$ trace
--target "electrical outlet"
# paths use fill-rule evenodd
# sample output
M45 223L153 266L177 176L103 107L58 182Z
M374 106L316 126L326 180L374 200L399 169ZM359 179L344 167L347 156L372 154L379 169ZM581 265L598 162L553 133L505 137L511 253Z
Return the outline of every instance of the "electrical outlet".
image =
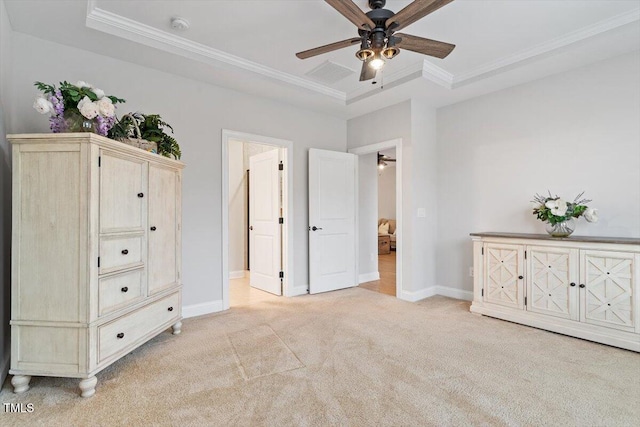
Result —
M469 267L469 277L474 277L474 269L473 267Z

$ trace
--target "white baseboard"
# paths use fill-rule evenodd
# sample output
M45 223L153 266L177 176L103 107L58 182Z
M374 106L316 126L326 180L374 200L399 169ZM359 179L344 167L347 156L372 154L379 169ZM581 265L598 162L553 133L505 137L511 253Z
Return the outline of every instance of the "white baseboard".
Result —
M229 279L240 279L245 277L245 271L243 270L239 270L241 271L233 271L229 272Z
M437 295L440 295L456 299L469 301L473 301L473 292L451 287L443 286L436 286L436 291Z
M309 286L307 285L303 285L305 286L298 286L294 287L291 294L287 296L292 297L303 295L304 295L308 294L308 290Z
M372 281L379 280L380 276L378 271L374 271L376 272L364 273L366 274L360 274L358 279L360 284Z
M2 355L2 361L0 367L0 385L3 384L8 374L9 369L10 365L10 349L7 350L6 354Z
M415 302L432 296L437 295L437 285L432 287L426 288L416 291L404 291L397 297L400 299L411 302Z
M183 318L188 318L219 312L224 310L223 304L223 300L218 300L209 302L190 305L182 307L182 312Z
M427 298L437 295L439 295L456 299L471 301L473 300L473 292L445 286L431 286L433 287L426 288L416 291L404 291L397 297L400 299L411 302L415 302Z

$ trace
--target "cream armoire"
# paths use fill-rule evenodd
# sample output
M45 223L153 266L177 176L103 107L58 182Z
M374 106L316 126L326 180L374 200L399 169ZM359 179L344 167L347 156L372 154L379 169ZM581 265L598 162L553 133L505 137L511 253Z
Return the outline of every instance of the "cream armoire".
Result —
M171 326L174 334L179 334L181 326L181 174L183 163L90 133L8 135L13 154L11 367L12 383L16 394L28 390L31 376L78 377L82 397L89 397L95 393L98 372Z

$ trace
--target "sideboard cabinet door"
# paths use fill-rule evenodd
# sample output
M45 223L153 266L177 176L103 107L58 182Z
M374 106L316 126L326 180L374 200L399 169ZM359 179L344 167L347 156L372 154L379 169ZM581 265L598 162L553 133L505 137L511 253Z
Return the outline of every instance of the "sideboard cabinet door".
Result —
M101 150L100 167L100 233L127 232L144 231L144 218L146 210L146 177L148 163L143 159L125 155L107 150Z
M543 314L575 320L579 318L578 302L579 292L578 282L579 278L579 270L578 266L579 254L577 249L553 247L527 246L527 275L526 279L527 293L527 310Z
M524 309L524 289L523 282L524 266L523 262L524 254L524 250L522 245L499 244L495 243L487 243L484 249L485 271L484 284L485 282L484 301L510 307Z
M176 242L179 235L178 225L179 213L179 176L177 171L157 165L151 164L149 168L149 246L148 251L149 275L148 290L150 295L177 284L178 280L177 262L178 258Z
M581 265L582 271L580 288L581 294L581 321L592 324L633 332L636 313L634 313L634 278L635 266L633 253L584 250L581 253Z

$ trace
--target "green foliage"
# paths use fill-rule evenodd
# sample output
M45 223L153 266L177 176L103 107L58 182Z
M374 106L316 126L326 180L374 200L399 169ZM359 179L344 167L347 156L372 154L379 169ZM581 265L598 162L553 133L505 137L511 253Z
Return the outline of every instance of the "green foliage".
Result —
M124 115L113 127L109 132L108 137L119 140L131 137L136 138L141 138L152 142L156 142L158 146L158 154L168 157L181 158L181 153L179 145L175 138L168 134L165 130L170 130L172 134L174 129L157 114L146 115L141 113L130 113Z

